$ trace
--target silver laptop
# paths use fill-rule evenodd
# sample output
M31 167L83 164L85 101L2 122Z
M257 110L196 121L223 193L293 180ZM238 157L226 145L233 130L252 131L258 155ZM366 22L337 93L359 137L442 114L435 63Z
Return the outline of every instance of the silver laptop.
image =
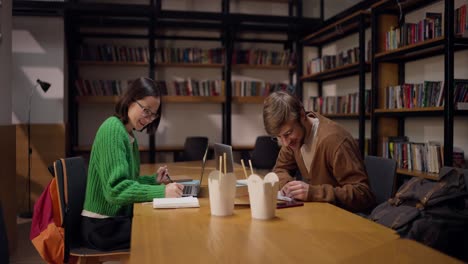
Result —
M192 196L197 197L199 194L201 188L200 187L201 184L203 179L204 170L206 162L207 154L209 147L209 145L207 145L203 158L202 163L200 179L198 180L194 180L187 182L180 182L180 184L184 185L183 193L182 196L185 197Z
M226 172L231 173L229 172L234 172L234 164L233 157L232 146L219 143L215 143L214 146L214 151L216 163L216 169L219 169L219 157L226 153ZM224 168L223 171L224 173Z

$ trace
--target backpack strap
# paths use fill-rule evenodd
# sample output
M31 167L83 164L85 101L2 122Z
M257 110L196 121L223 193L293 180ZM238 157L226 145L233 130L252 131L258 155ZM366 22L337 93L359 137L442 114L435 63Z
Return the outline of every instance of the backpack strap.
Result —
M64 195L65 203L65 210L64 227L65 231L64 240L64 263L68 263L70 255L70 230L68 229L72 228L67 224L70 222L68 218L70 217L69 213L68 198L68 179L67 168L66 163L64 159L60 159L61 164L62 162L63 174Z

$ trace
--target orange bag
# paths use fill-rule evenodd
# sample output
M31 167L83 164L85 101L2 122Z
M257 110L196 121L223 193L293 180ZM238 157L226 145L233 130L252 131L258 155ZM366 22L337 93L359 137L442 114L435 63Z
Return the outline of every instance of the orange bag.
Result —
M30 239L43 260L49 263L63 263L64 255L64 230L61 226L60 216L59 199L56 182L56 178L53 178L34 205L34 211L30 233ZM72 263L76 262L76 258L71 258L69 263Z

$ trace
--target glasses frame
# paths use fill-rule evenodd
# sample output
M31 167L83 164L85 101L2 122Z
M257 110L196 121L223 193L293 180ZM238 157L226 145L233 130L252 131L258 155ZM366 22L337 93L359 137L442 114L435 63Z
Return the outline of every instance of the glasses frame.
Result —
M158 113L154 113L150 110L137 101L135 101L138 106L142 109L142 115L144 118L148 118L152 121L156 120L159 116L159 114Z
M292 128L284 133L282 134L284 135L271 136L270 139L275 142L277 142L275 143L281 142L281 138L285 138L286 139L291 135L292 135L295 129L295 127L292 127Z

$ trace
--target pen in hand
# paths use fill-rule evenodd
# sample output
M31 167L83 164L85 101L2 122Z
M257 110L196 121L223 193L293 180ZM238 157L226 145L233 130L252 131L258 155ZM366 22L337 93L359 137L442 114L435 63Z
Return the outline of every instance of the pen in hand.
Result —
M173 181L169 175L168 170L166 166L159 168L157 174L158 172L158 178L160 183L162 183L166 182L172 183Z
M169 175L170 174L166 172L165 176L171 184L172 182L173 184L173 181Z

